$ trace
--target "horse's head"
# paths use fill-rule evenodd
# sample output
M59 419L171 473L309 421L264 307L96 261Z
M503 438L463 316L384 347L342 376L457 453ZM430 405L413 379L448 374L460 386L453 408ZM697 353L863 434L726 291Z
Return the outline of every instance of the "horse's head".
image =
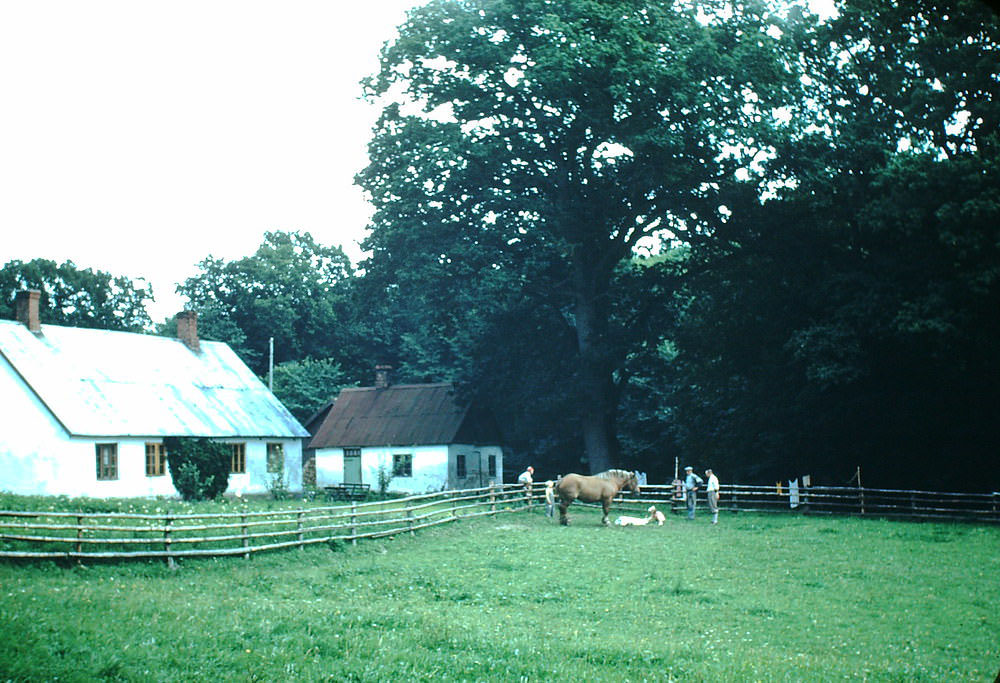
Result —
M637 473L633 471L634 472L630 472L628 477L626 480L625 485L631 492L636 494L640 493L640 487L638 481L638 477Z

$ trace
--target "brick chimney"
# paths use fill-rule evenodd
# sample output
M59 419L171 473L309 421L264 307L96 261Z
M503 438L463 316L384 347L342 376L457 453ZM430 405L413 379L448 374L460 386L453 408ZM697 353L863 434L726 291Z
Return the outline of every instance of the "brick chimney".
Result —
M176 315L177 331L177 337L194 352L200 352L200 343L197 330L197 312L187 310L181 312Z
M33 333L41 333L39 314L39 310L40 290L21 290L16 293L15 303L16 305L16 320L22 323Z
M380 389L389 388L391 381L391 372L393 368L389 365L380 364L375 366L375 388Z

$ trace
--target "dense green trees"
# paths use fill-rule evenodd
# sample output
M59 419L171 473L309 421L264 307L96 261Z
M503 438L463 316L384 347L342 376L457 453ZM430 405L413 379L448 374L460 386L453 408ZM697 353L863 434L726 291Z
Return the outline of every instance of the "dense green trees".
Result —
M138 331L151 326L151 321L145 307L152 298L152 290L147 286L140 286L128 278L90 269L80 269L70 261L59 264L50 260L37 258L27 262L16 260L9 261L0 268L0 291L3 303L0 307L0 317L11 319L15 317L14 300L17 290L36 289L41 292L39 311L41 323L89 328Z
M273 377L273 392L299 421L305 423L315 412L337 396L340 390L350 384L339 364L329 359L307 359L290 361L275 366Z
M808 472L825 482L845 482L860 464L871 482L893 485L970 482L932 470L958 457L979 470L996 472L997 431L988 415L997 403L996 322L997 207L996 142L998 70L997 19L978 2L885 3L865 0L845 3L832 21L819 24L797 9L772 15L740 5L731 19L691 14L682 2L439 2L413 13L369 88L380 97L404 96L409 105L388 105L371 145L373 163L358 179L377 203L366 278L393 313L396 348L431 376L445 367L491 398L521 447L560 470L577 465L570 436L583 433L590 467L599 468L622 446L621 462L667 476L674 457L718 465L734 477L766 481ZM642 237L665 233L679 248L670 259L633 261Z
M268 368L269 339L274 337L274 363L310 358L336 357L342 361L355 358L347 342L351 329L349 285L353 270L349 260L340 247L321 245L308 233L274 231L266 233L263 242L253 255L229 262L209 256L199 264L201 272L178 287L178 292L188 298L192 307L199 312L199 330L203 337L229 342L257 373L263 374Z
M790 65L794 58L780 28L783 19L762 3L737 3L735 10L705 17L694 3L522 0L461 1L439 0L412 11L396 42L383 51L381 72L369 82L371 96L399 99L386 107L370 144L371 165L358 177L377 208L367 246L372 252L367 275L404 293L434 291L447 312L426 310L420 329L433 329L435 339L452 339L472 328L496 341L529 335L521 344L537 348L555 340L552 353L563 373L554 387L558 406L573 413L591 471L606 469L616 458L617 378L627 351L618 313L620 270L643 240L669 234L691 241L711 232L733 199L753 196L771 180L766 151L782 125L774 110L791 103L799 85ZM424 349L460 364L472 349ZM503 373L510 383L530 380L516 362ZM505 298L520 310L514 327L496 327L509 312Z
M712 253L694 252L673 338L680 351L660 376L669 381L642 396L669 411L671 421L652 426L652 432L695 461L712 462L744 476L775 479L809 471L832 483L845 481L859 464L868 482L888 486L996 487L1000 432L990 415L1000 403L998 349L1000 202L996 148L997 90L1000 79L1000 28L990 12L974 1L893 6L886 3L855 3L811 39L815 49L802 53L811 66L811 101L796 114L803 131L783 153L798 183L752 213L737 215L722 231L732 247Z

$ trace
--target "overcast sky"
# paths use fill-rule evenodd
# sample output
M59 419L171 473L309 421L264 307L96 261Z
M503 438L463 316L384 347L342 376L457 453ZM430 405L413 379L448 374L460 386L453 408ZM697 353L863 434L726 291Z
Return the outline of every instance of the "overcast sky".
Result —
M157 321L180 311L184 301L174 293L175 284L196 273L196 263L210 254L231 260L253 253L266 230L307 230L322 243L341 245L356 262L370 211L352 177L366 165L366 144L378 111L360 100L360 79L376 70L378 51L417 0L293 0L262 2L251 0L0 0L0 265L14 259L49 258L150 282L157 298L150 312Z

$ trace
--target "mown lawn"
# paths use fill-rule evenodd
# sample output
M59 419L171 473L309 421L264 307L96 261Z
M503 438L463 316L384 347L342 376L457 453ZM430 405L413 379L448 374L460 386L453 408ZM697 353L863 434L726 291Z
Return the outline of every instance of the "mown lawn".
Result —
M664 527L601 528L597 513L573 508L573 525L563 529L537 512L465 521L409 536L236 559L186 561L174 572L157 563L75 566L29 563L0 563L0 680L284 681L347 680L825 681L834 679L992 681L1000 666L1000 527L771 515L725 515L715 528L703 516L691 524L671 515Z

